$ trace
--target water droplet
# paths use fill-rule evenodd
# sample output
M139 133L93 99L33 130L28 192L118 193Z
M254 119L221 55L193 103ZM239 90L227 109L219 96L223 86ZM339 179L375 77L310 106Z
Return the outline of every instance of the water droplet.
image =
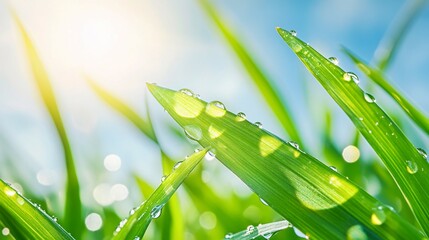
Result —
M293 227L295 234L299 237L303 238L308 239L308 236L298 229L299 228Z
M377 225L381 225L385 222L387 218L386 213L386 208L385 208L382 206L378 206L372 210L371 220L372 224Z
M167 176L165 176L165 175L161 177L161 182L164 182L166 180Z
M351 227L347 230L347 239L352 240L367 240L368 238L361 225L355 225Z
M334 166L330 166L330 167L333 171L338 172L337 168Z
M134 236L136 237L132 240L140 240L140 237L138 236Z
M260 198L260 200L264 205L269 206L268 204L264 199Z
M335 65L339 66L337 65L339 65L339 60L335 57L329 57L328 60Z
M255 228L253 225L249 225L246 230L246 235L248 235L252 233L254 233L252 232L256 229Z
M132 214L136 214L135 213L137 209L138 208L132 208L129 212L129 216L134 215Z
M236 121L239 122L245 121L246 119L247 118L245 113L241 112L239 112L235 118Z
M216 156L215 152L213 151L215 150L211 150L207 152L205 156L205 158L209 161L213 160Z
M3 236L7 236L11 233L10 232L9 228L5 227L2 229L2 234Z
M186 136L192 140L197 141L201 140L202 136L202 132L200 128L200 127L193 125L188 125L184 127L184 129Z
M293 141L289 141L288 144L289 144L296 149L300 149L300 147L298 143Z
M55 223L56 222L58 221L57 217L53 216L52 215L52 219Z
M365 119L363 117L359 117L359 120L362 121Z
M173 170L176 170L183 162L184 161L180 161L178 162L173 166Z
M209 103L208 103L206 107L206 113L213 117L221 117L225 115L226 113L226 109L225 105L222 102L218 101L213 101Z
M294 30L290 30L291 35L296 37L297 36L297 32Z
M417 148L417 150L419 153L423 158L423 159L427 159L427 154L425 150L421 148Z
M377 101L376 100L372 95L368 93L364 93L364 97L365 101L369 103L373 103Z
M375 126L378 126L379 124L378 120L375 124Z
M408 173L413 174L415 174L418 170L418 166L416 162L412 161L406 161L406 165L407 164L406 168L408 172Z
M201 151L201 149L197 148L194 150L194 153L197 153Z
M163 205L157 205L159 206L155 206L151 211L151 217L155 219L158 218L161 214Z
M343 80L348 82L352 80L357 84L359 84L359 79L357 75L355 73L351 72L345 72L343 75Z
M260 122L255 122L254 125L261 129L262 127L262 123Z
M231 233L229 233L225 235L225 239L231 239L233 236L233 234Z
M127 221L127 219L123 219L119 224L119 228L123 228Z
M194 97L194 93L189 89L184 88L184 89L179 90L180 92L189 96Z

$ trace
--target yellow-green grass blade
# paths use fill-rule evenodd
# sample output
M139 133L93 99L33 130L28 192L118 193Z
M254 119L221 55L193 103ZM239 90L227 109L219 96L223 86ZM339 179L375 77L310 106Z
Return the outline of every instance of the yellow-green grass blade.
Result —
M130 107L120 99L101 87L94 81L87 76L87 81L97 95L106 103L112 108L120 113L136 126L138 129L150 139L156 143L158 142L156 138L152 127L151 122L143 118L138 114Z
M398 50L400 45L407 34L412 24L420 12L429 1L425 0L410 0L405 3L406 4L403 9L392 29L392 30L387 33L382 40L376 50L374 56L377 62L377 66L382 73L389 66L392 61Z
M424 131L429 135L429 118L413 104L401 93L391 84L387 81L382 72L376 69L371 67L358 57L349 50L344 48L344 51L362 71L366 76L379 86L396 101L410 118Z
M0 179L0 220L9 231L12 236L16 239L38 239L42 240L49 239L72 239L74 238L55 221L37 206L32 203L10 186Z
M360 226L370 239L422 238L423 234L392 211L338 173L311 156L303 152L292 142L285 142L272 134L251 123L241 116L229 112L217 102L207 103L199 99L180 92L148 84L148 88L163 107L184 129L189 137L197 141L204 147L210 147L218 159L245 183L272 208L311 238L320 239L345 239L351 227Z
M257 87L271 109L290 138L302 145L303 143L294 121L288 109L289 109L285 101L276 89L278 89L273 82L264 71L260 65L256 62L248 49L246 49L242 42L229 28L215 10L208 0L199 0L209 18L212 20L230 47L242 64L253 82Z
M15 21L19 28L23 40L26 53L34 78L35 82L46 108L48 111L55 127L61 142L63 150L67 175L66 178L65 201L65 209L63 221L64 227L73 235L79 238L83 228L82 207L80 197L80 189L77 175L70 143L63 123L54 92L47 73L41 60L32 42L20 20L15 15Z
M207 148L190 156L178 165L175 166L172 173L168 176L148 199L143 204L133 211L131 215L125 220L123 220L115 233L113 239L135 239L136 236L142 238L149 224L154 218L158 218L163 207L182 183L191 172L200 162L204 157L207 152Z
M417 149L412 144L399 128L392 120L375 102L375 98L363 91L354 80L357 77L353 74L347 73L324 57L310 46L294 36L288 31L278 28L278 32L284 40L319 82L348 116L366 139L381 159L401 190L406 199L421 225L425 229L426 233L429 232L429 194L424 194L429 184L429 171L425 171L429 166L427 161L421 152Z

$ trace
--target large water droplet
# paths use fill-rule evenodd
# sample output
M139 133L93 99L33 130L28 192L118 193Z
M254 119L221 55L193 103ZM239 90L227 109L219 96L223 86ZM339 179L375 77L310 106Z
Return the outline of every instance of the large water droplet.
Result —
M297 32L294 30L290 30L291 35L296 37L297 36Z
M200 127L193 125L188 125L184 127L184 129L186 136L192 140L198 141L201 140L202 136L202 132L200 128Z
M235 118L236 121L239 122L245 121L246 119L247 118L245 113L241 112L239 112Z
M376 100L372 95L368 93L364 93L364 97L365 101L369 103L373 103L377 101Z
M375 208L372 210L371 220L371 223L375 225L381 225L385 222L387 218L386 213L387 209L386 208L382 206L379 206Z
M256 122L253 124L259 128L262 128L262 123L260 122Z
M423 158L423 159L427 159L427 154L425 150L421 148L417 148L417 150L419 153Z
M339 66L337 65L339 65L339 60L335 57L329 57L328 60L335 65Z
M412 161L406 161L406 166L407 164L406 168L408 172L408 173L413 174L415 174L418 170L418 166L416 162Z
M151 217L155 219L158 218L161 214L163 205L157 205L159 206L155 206L151 211Z
M359 79L357 75L355 73L351 72L345 72L343 75L343 80L348 82L352 80L357 84L359 84Z
M173 170L176 170L183 162L184 161L180 161L178 162L173 166Z
M298 143L293 141L290 141L287 143L296 149L300 149L300 147Z
M189 96L194 97L194 93L189 89L185 88L178 91L180 91L180 92Z
M222 102L218 101L213 101L209 103L208 103L206 107L206 113L213 117L221 117L225 115L226 113L226 109L225 105Z

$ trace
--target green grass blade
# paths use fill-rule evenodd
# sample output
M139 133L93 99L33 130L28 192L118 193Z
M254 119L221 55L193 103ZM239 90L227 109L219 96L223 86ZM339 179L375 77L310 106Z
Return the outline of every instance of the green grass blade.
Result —
M25 198L2 180L0 180L0 220L9 230L11 235L16 239L38 239L42 240L49 239L73 239L73 237L68 233L62 227L43 211Z
M136 237L143 237L144 234L149 224L153 218L157 218L162 208L167 202L189 174L198 164L204 157L207 152L207 148L190 156L184 161L180 165L176 166L172 173L168 176L148 199L139 207L135 211L130 217L122 222L115 233L113 239L133 239Z
M371 67L365 63L358 57L349 50L344 48L344 51L353 61L368 77L370 79L374 82L379 86L396 101L411 119L424 131L429 135L429 118L418 109L393 86L386 80L381 71L375 69Z
M65 210L63 222L64 227L73 235L79 238L83 230L82 207L80 197L80 189L71 147L67 135L59 110L54 92L47 73L41 60L38 55L36 50L32 42L20 20L15 15L15 21L19 28L22 38L23 39L27 57L29 61L36 85L42 98L44 104L50 115L62 144L67 174L66 178L65 203Z
M134 110L121 100L112 94L107 91L97 84L91 79L87 77L87 81L97 95L106 103L115 110L122 114L124 116L131 122L144 134L153 141L157 144L157 140L152 127L151 122L144 119L138 114Z
M254 59L250 53L250 51L246 49L240 40L228 27L222 20L215 10L211 5L208 0L200 0L200 2L207 14L217 27L237 57L241 62L253 82L257 87L267 103L281 124L284 129L291 139L300 144L303 144L300 136L295 124L295 122L288 110L287 104L276 89L278 89L256 61Z
M333 64L310 46L288 32L288 31L278 28L278 32L284 40L319 82L349 117L381 159L401 190L403 195L409 204L421 225L428 234L429 230L429 195L424 193L429 185L429 171L424 171L428 166L428 162L407 138L399 128L383 110L375 103L375 99L370 95L362 91L360 87L353 81L353 77L345 72L337 66Z
M398 50L400 45L418 14L425 7L423 6L429 2L426 0L409 0L411 1L406 1L406 5L403 9L401 14L396 23L390 32L384 36L383 40L380 43L375 52L375 58L377 62L377 65L382 73L389 65L392 61Z
M277 137L242 118L225 110L217 102L207 103L194 97L154 85L148 83L148 88L164 108L185 130L190 137L196 140L204 147L210 147L218 159L245 183L272 208L305 233L311 238L320 239L345 239L351 228L359 226L370 239L399 239L422 238L423 234L402 219L398 215L342 176L313 157L303 152L292 142L287 143Z

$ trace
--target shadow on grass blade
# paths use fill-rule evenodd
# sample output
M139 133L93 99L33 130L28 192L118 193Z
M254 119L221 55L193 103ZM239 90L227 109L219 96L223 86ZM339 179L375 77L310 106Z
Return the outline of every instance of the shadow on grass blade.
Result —
M429 185L429 171L425 171L429 166L427 161L418 149L417 150L395 123L391 119L376 103L375 98L371 95L363 91L358 85L358 77L353 73L348 73L332 63L310 46L294 36L288 31L278 28L279 34L319 82L348 116L366 139L381 159L401 190L410 207L426 233L429 233L429 196L426 192Z
M24 27L18 17L14 15L15 22L17 24L23 40L27 58L31 67L35 82L46 108L49 113L61 142L63 150L67 175L66 177L65 202L65 210L63 222L65 228L76 237L79 239L83 229L82 208L80 197L80 189L77 175L70 143L61 117L53 89L47 73L41 60L38 55L36 50Z
M235 54L238 58L249 75L254 84L255 84L271 109L290 138L302 145L303 143L296 127L295 122L288 110L287 104L276 89L273 82L254 59L247 48L245 48L241 41L228 27L210 3L209 0L199 0L209 18L213 21Z
M362 71L365 75L379 86L396 101L410 118L424 131L429 135L429 118L418 109L411 103L393 86L386 80L381 72L371 67L367 64L363 62L360 58L355 55L348 49L344 49L344 51L352 60Z
M369 239L379 239L422 238L423 234L392 211L338 173L311 156L300 150L296 143L284 141L257 126L217 105L212 103L207 103L197 98L168 89L148 84L148 88L161 105L184 129L189 137L197 141L204 147L210 147L218 159L235 174L272 208L311 238L322 239L345 239L349 230L359 225Z
M167 177L164 180L151 196L141 205L135 209L133 209L130 216L122 221L115 232L113 239L134 239L137 237L142 238L150 222L154 219L159 217L163 207L190 173L204 157L208 150L204 149L190 156L184 161L176 164L171 174Z
M8 230L9 234L11 235L16 239L38 239L42 240L49 239L66 239L70 240L74 238L40 208L35 205L25 198L9 185L2 180L0 180L0 222L2 222Z

